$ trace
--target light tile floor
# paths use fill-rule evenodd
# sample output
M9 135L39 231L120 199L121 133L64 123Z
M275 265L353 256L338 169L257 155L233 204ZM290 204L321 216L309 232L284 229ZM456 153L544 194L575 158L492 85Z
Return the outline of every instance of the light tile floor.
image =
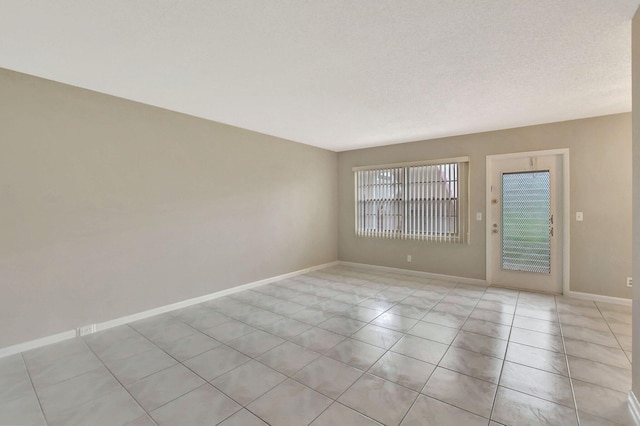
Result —
M502 289L481 287L359 268L342 266L313 272L109 330L0 359L0 425L154 425L374 425L519 425L523 424L586 425L631 424L626 397L631 384L631 307Z

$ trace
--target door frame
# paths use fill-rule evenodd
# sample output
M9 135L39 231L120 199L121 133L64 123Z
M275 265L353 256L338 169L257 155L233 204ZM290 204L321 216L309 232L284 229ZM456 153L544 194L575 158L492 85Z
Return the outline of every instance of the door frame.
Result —
M563 170L562 177L563 182L562 187L563 230L561 243L563 250L562 263L563 261L562 288L562 292L565 296L570 294L570 182L570 171L569 148L511 153L506 154L486 155L486 183L485 187L486 195L485 213L486 249L486 281L490 286L492 281L492 267L491 220L491 184L494 165L494 161L501 160L537 156L560 156L562 160L562 166Z

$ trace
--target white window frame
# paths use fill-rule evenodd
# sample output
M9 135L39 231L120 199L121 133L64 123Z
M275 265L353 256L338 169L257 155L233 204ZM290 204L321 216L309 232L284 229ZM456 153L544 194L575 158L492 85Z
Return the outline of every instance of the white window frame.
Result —
M469 243L469 157L456 157L454 158L354 167L355 231L357 236L366 237L412 239L442 242ZM381 176L390 182L380 183Z

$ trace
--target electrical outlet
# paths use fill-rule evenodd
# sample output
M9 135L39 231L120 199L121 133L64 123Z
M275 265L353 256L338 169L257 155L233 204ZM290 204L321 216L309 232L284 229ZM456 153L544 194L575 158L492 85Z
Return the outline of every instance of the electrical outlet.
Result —
M627 277L627 281L626 283L627 287L632 287L632 277Z
M412 257L411 255L407 255L407 262L412 262Z
M84 326L83 326L77 329L76 331L76 335L79 336L83 336L97 332L96 331L96 324L92 324Z

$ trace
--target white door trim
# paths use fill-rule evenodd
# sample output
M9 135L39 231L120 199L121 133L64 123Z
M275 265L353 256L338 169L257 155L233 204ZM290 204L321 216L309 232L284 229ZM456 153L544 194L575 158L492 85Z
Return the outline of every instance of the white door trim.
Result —
M490 215L491 207L491 184L493 168L493 161L498 160L537 156L546 156L557 155L562 157L563 173L563 227L562 243L563 247L563 273L562 282L563 294L570 294L570 204L570 171L569 148L559 149L511 153L507 154L490 155L486 156L486 176L485 180L486 186L485 222L486 234L486 280L491 286L492 278L492 255Z

